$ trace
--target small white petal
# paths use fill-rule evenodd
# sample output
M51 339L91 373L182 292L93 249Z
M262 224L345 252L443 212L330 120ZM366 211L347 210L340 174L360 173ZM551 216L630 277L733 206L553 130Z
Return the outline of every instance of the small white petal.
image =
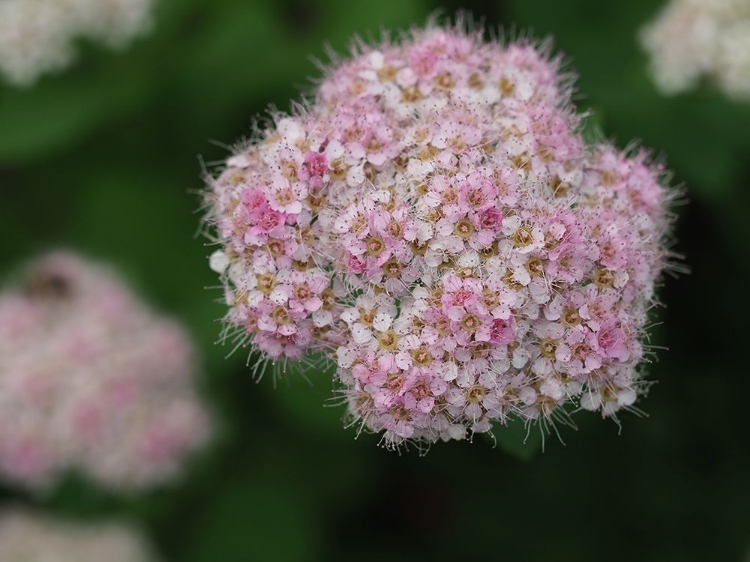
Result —
M373 321L373 327L380 332L384 332L388 330L391 326L393 319L389 314L382 312L378 312Z
M217 273L221 274L225 272L229 265L230 261L227 255L221 250L217 250L212 253L209 259L209 265L212 270Z

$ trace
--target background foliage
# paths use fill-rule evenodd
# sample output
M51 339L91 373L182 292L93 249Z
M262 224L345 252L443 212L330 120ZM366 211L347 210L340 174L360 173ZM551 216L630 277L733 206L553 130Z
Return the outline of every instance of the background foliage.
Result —
M746 352L750 232L750 104L731 103L709 88L670 100L659 96L646 76L645 58L636 45L636 31L659 7L653 0L606 2L590 0L523 0L484 2L306 0L158 0L155 31L121 54L82 44L81 62L62 75L46 78L30 91L0 85L0 275L43 248L69 246L116 264L152 303L185 322L203 351L204 387L222 423L219 440L194 463L184 481L142 497L118 498L71 478L53 497L35 498L0 488L0 503L24 501L79 518L126 515L141 521L169 562L338 560L377 561L476 559L674 562L745 559L750 551L750 455L745 414L750 390ZM654 344L669 347L649 369L657 383L642 405L649 417L624 416L622 428L589 414L578 415L579 431L563 430L564 442L549 437L541 454L532 439L524 446L518 436L498 433L499 447L486 440L436 445L427 456L389 453L377 447L377 437L341 430L342 407L323 407L332 390L328 373L291 374L277 383L251 380L242 350L225 360L228 348L215 345L223 312L214 274L208 269L206 241L198 236L201 162L218 162L228 153L224 145L248 133L251 122L271 104L284 110L318 72L308 56L323 58L325 42L343 52L352 33L377 36L380 29L420 24L439 7L448 15L465 8L494 26L552 36L579 74L579 106L594 110L603 132L625 146L634 137L666 156L678 184L685 184L689 204L679 209L678 250L686 255L693 273L664 283L662 324L654 329Z

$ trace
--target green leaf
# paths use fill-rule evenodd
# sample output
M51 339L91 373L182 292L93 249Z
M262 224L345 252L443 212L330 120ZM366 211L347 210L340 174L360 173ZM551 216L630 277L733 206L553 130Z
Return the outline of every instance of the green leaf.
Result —
M33 88L16 88L0 83L0 164L20 164L46 157L60 151L68 149L98 127L121 116L146 100L151 90L148 74L134 56L127 60L122 53L112 52L97 53L87 48L85 58L99 54L111 58L111 62L103 62L94 68L90 66L67 69L63 75L45 77Z
M582 135L585 142L589 144L600 142L606 137L605 132L605 122L604 113L601 108L588 108L588 116L584 122L583 125Z
M44 497L41 506L47 510L71 516L86 517L94 517L113 512L123 507L123 502L109 491L95 485L88 481L76 472L66 475L53 491L49 497Z
M507 426L499 426L493 431L494 437L499 447L508 454L522 461L529 461L541 450L545 436L543 436L542 429L538 424L525 425L521 420L515 419L508 422Z
M265 385L268 397L280 411L282 416L302 432L309 432L327 439L352 441L356 434L344 429L342 419L346 412L346 405L342 395L334 392L333 378L335 373L335 365L317 358L295 362L289 362L284 373L280 373L275 382L275 388Z
M233 480L219 488L212 503L205 507L193 533L185 538L191 545L183 559L187 562L239 562L267 560L289 562L313 560L317 542L316 523L305 497L285 481L283 469L280 475L271 471L255 472Z

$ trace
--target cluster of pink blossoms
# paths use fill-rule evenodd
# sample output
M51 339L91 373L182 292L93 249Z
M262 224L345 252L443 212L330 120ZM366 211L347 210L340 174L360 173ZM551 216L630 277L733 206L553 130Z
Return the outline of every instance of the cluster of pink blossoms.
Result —
M355 56L336 65L318 87L314 100L291 116L276 116L275 124L236 150L219 177L209 179L209 219L223 248L212 255L210 266L224 276L229 323L250 336L253 348L272 361L319 353L333 360L354 422L383 435L385 445L464 438L513 419L554 421L570 403L610 416L633 405L644 386L640 369L647 312L654 302L654 284L665 265L669 191L661 183L662 170L641 150L624 153L608 144L586 145L580 132L583 119L571 104L571 79L560 71L560 60L525 40L507 44L483 41L481 33L433 27L415 31L401 42L359 47Z
M0 478L35 490L47 489L66 471L75 470L105 486L128 491L160 483L175 476L188 455L202 445L209 436L209 414L194 390L195 357L192 345L179 325L154 315L109 271L66 252L48 254L30 265L21 286L0 293Z

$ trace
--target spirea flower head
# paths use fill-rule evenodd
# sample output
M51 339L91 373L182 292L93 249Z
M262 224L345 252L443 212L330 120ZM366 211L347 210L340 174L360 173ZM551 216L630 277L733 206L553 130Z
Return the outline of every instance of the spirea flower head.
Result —
M117 523L99 523L89 524L77 523L32 513L20 508L12 508L0 513L0 562L155 562L157 559L141 535L135 528Z
M127 491L157 484L175 477L187 456L205 442L210 431L207 411L194 390L195 356L193 346L180 326L149 311L113 273L70 253L58 252L44 256L29 266L23 286L0 292L0 478L34 490L48 489L66 471L75 470L104 486Z
M67 67L76 56L75 41L83 38L103 43L112 47L122 47L134 36L144 31L149 25L152 0L1 0L0 5L0 72L9 82L19 85L31 85L40 75Z
M582 118L571 104L571 81L547 49L524 40L506 44L482 41L482 34L432 26L394 42L358 46L352 58L335 64L320 84L311 103L290 116L280 115L251 142L240 145L217 178L209 178L209 219L223 248L211 256L211 266L222 274L229 311L227 322L249 337L253 349L271 361L297 360L307 353L322 354L337 363L336 377L346 396L353 423L383 434L385 445L464 438L515 418L525 423L562 419L571 404L609 416L632 406L645 387L640 369L647 311L653 304L655 283L665 263L668 191L660 183L661 170L642 149L623 152L606 143L586 146L580 133Z
M644 27L641 33L641 42L651 58L651 74L657 86L664 94L675 94L694 88L701 79L711 80L730 97L741 99L750 99L750 0L671 0L655 19Z

